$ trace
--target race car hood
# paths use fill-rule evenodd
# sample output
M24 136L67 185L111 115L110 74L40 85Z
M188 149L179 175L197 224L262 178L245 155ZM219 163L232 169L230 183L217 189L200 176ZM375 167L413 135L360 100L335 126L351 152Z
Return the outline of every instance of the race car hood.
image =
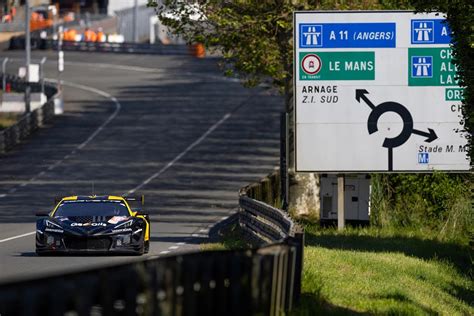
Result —
M116 216L112 217L96 216L74 216L70 217L58 217L46 219L58 225L66 232L76 235L90 236L99 235L105 235L119 233L131 232L135 219L134 217Z

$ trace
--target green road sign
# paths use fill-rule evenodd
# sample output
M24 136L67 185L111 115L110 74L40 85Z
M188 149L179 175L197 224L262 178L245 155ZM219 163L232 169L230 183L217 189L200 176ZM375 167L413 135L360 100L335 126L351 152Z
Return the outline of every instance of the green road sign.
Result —
M300 80L375 80L375 52L306 52L304 53L300 53Z
M463 98L464 88L446 88L445 93L445 101L463 101Z
M458 86L456 71L457 71L456 67L452 62L452 49L444 47L445 48L409 48L408 51L409 58L408 79L409 86Z

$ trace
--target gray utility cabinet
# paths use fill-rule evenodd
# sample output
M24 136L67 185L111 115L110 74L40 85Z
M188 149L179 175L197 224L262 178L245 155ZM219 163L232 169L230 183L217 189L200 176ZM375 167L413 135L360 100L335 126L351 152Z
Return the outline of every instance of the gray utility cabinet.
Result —
M345 220L350 220L369 221L370 183L370 179L364 175L346 175L345 180ZM333 220L337 219L337 201L338 197L337 180L337 175L322 175L321 180L320 194L321 208L320 206L321 213L320 215L322 220Z

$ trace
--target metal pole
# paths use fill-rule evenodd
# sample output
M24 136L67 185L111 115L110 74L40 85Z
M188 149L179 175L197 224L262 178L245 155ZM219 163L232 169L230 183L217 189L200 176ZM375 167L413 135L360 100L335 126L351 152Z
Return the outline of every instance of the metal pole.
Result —
M337 193L338 198L337 202L338 216L338 230L343 230L345 226L345 207L344 203L345 197L345 177L343 174L339 174L337 177L338 195Z
M25 109L26 113L29 113L31 109L30 108L30 95L29 70L31 55L31 49L30 26L30 19L29 0L25 0L25 39L26 61L26 73L25 71L26 76L25 99Z
M280 125L280 176L282 209L288 211L289 189L288 163L289 148L288 147L289 143L288 124L288 113L284 112L281 114Z
M58 39L57 43L58 55L58 74L57 83L58 91L61 91L62 87L61 82L61 73L63 72L64 68L64 52L62 51L63 33L63 27L61 24L58 28Z
M54 101L55 108L54 113L55 111L55 115L63 114L64 110L62 90L61 73L63 72L64 68L64 52L62 51L63 37L63 26L59 24L58 29L57 43L58 55L58 64L57 83L57 87L58 93Z
M40 72L41 88L41 93L43 94L45 93L44 88L44 63L46 62L47 58L45 57L43 57L40 63Z
M138 0L134 0L134 4L133 21L133 40L136 44L139 40L138 35Z
M3 73L2 82L2 90L5 94L6 88L6 66L9 59L8 57L4 59L2 65L2 75Z

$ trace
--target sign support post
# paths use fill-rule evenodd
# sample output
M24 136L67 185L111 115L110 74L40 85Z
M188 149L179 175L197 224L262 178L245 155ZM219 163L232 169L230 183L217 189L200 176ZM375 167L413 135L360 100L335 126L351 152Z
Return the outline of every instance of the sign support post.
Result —
M280 126L280 175L281 193L282 209L288 211L289 189L288 165L289 157L289 138L288 127L289 117L287 112L281 113Z
M337 211L338 219L337 217L338 226L338 230L343 230L345 226L345 198L345 175L343 174L338 174L337 179L337 189L338 187L337 194L338 198L337 201Z

